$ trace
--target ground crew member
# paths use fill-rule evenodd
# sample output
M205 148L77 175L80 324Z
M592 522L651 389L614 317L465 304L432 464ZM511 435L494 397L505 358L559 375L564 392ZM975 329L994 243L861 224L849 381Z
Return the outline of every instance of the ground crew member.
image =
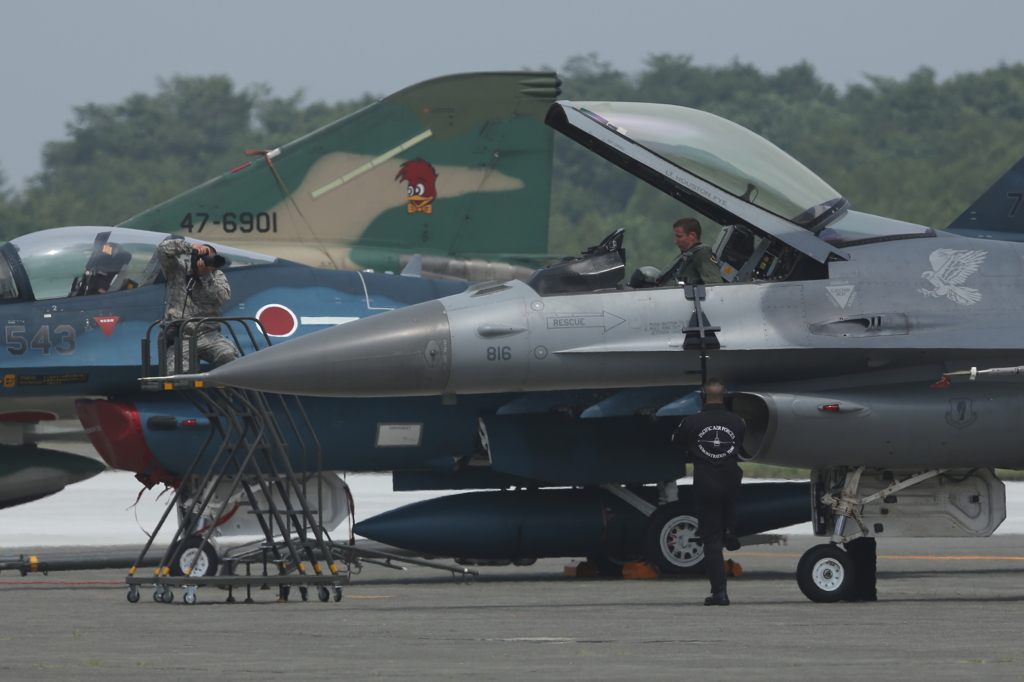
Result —
M172 349L174 343L184 343L181 373L187 373L189 368L187 339L180 338L183 331L190 337L195 334L198 358L216 367L238 358L238 353L233 344L220 333L221 325L217 322L203 322L196 330L193 324L186 330L182 329L181 321L197 317L222 317L221 306L229 301L231 293L226 276L217 268L225 262L211 245L194 245L183 239L165 239L157 246L156 253L167 282L167 299L163 321L164 333L168 343L168 373L176 374Z
M709 247L701 243L701 225L695 218L687 217L676 221L673 225L674 241L681 254L658 278L659 285L673 277L682 285L714 284L723 282L717 259Z
M726 387L721 380L712 378L707 381L702 392L704 406L700 412L683 420L673 437L678 448L684 449L694 465L694 482L693 487L699 535L703 543L706 569L711 587L711 595L704 600L705 605L729 605L723 561L723 544L732 552L740 547L734 531L736 516L736 498L742 479L739 458L745 433L745 426L742 418L728 410L724 403Z

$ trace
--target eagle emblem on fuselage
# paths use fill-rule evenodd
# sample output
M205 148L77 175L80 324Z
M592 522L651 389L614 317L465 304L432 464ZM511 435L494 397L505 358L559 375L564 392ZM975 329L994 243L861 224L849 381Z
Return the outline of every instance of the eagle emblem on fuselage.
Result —
M987 251L971 250L937 249L929 257L933 270L922 273L922 277L932 285L934 289L917 289L926 296L937 297L945 296L960 305L971 305L981 300L981 294L977 289L961 286L967 278L978 270L987 256Z

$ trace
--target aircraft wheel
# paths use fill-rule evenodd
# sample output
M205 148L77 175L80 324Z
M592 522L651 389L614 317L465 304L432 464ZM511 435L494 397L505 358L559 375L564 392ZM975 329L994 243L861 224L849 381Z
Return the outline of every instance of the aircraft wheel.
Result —
M181 554L177 562L173 562L170 575L177 577L185 576L185 571L192 565L202 543L202 537L190 536L181 543L182 549ZM219 564L219 559L216 549L211 543L207 542L191 573L191 577L203 577L215 575Z
M140 599L139 589L137 585L133 585L128 588L127 598L128 602L133 603L137 603Z
M840 601L848 594L855 581L855 570L851 559L846 551L835 545L823 544L810 548L800 559L797 569L797 582L802 593L810 600L820 603L831 603Z
M318 586L318 597L321 602L328 602L330 599L330 590L325 586Z
M664 574L704 574L704 550L703 545L697 533L698 522L689 506L678 501L661 506L649 517L643 540L643 555L646 562L655 566Z

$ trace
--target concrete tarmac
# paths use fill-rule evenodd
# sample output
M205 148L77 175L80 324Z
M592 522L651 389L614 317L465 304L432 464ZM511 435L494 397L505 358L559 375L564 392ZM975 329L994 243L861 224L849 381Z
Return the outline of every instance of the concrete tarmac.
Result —
M347 586L341 603L301 602L295 589L288 603L276 603L277 591L254 591L255 604L225 604L225 591L200 588L198 605L185 606L177 589L173 605L156 604L148 587L137 605L127 603L122 570L0 575L0 600L5 626L0 634L0 680L97 680L266 679L272 675L289 675L291 679L617 680L850 679L950 680L1024 677L1024 536L1004 535L986 539L879 540L878 603L813 604L802 597L793 577L799 555L821 539L792 535L787 546L754 546L729 555L745 569L742 577L729 580L730 608L702 606L708 583L703 578L615 579L562 577L565 560L541 560L531 567L480 567L481 576L471 585L455 584L448 574L421 568L400 572L369 565Z

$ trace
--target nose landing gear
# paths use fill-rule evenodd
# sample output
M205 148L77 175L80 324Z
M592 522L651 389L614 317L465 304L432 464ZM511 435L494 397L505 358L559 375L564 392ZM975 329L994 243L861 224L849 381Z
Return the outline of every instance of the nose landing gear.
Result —
M810 600L820 603L833 603L844 599L853 587L856 578L853 563L846 551L834 544L824 544L813 547L802 555L797 568L797 582L802 593Z

